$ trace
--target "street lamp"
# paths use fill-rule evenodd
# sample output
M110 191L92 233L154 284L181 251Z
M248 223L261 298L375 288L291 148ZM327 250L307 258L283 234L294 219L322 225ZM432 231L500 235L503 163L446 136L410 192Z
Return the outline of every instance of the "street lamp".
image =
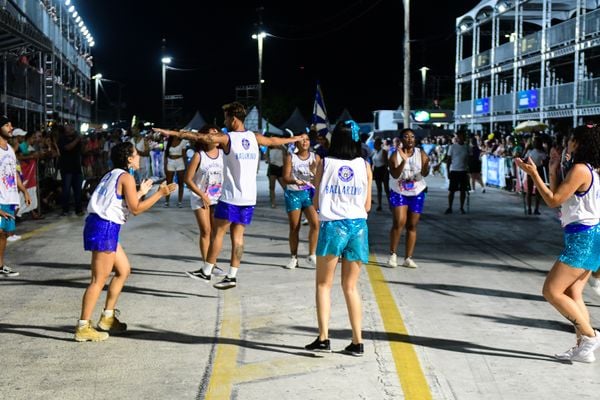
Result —
M94 81L95 85L95 105L94 103L95 109L95 119L96 125L98 122L98 91L99 83L102 78L102 74L99 73L91 77Z
M257 40L258 48L258 108L258 130L262 132L262 86L263 82L262 75L262 69L263 47L263 39L268 35L263 31L262 31L252 35L253 39Z
M161 59L162 69L162 122L163 126L166 126L166 110L165 106L166 86L166 73L167 65L171 63L173 58L166 56Z
M403 86L404 84L403 93L404 98L403 100L404 106L403 125L403 129L410 128L410 28L410 0L403 0L404 12L404 79Z
M427 71L431 69L429 67L424 66L419 69L421 73L422 83L422 91L423 103L424 107L427 107L426 92L426 81Z

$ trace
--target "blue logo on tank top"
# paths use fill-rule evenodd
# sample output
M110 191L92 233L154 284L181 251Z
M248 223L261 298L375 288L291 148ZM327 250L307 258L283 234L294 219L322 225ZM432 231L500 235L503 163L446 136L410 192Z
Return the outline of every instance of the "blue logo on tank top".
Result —
M343 182L349 182L354 177L354 173L351 167L347 166L342 166L338 171L338 175L339 179Z
M250 147L250 141L248 139L244 138L243 140L242 138L242 145L245 150L248 150Z

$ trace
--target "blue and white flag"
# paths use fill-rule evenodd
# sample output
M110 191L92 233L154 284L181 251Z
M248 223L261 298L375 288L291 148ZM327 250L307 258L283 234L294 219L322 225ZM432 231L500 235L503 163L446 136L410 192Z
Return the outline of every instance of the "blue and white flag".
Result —
M327 118L327 114L320 86L317 82L317 87L313 109L312 119L312 123L315 127L319 135L326 136L329 132L329 122Z

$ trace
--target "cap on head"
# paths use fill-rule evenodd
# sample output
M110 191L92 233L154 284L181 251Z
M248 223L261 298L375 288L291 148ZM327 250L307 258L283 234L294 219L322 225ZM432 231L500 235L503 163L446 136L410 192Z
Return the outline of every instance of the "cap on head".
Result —
M17 128L13 130L12 135L13 137L18 136L24 136L28 133L22 129L18 128Z
M5 125L10 122L9 118L7 116L3 115L1 115L0 118L0 127L4 126Z

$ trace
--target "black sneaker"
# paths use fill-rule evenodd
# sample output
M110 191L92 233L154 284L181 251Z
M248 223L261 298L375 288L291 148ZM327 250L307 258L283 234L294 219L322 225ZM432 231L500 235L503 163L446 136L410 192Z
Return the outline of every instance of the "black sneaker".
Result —
M202 269L199 269L195 271L187 271L185 272L190 278L198 280L202 280L206 282L210 282L211 278L211 274L207 275L203 273Z
M326 339L322 341L319 340L318 336L313 342L305 346L305 349L310 351L331 353L330 340Z
M226 276L219 282L214 284L213 287L220 290L225 290L236 287L237 283L237 282L236 278L227 276Z
M443 213L446 214L452 214L452 210L453 209L449 208Z
M351 343L344 349L344 353L354 356L359 357L363 356L364 352L364 347L363 343L353 344L355 343Z
M462 207L460 210L461 215L462 214L466 214L466 212Z

